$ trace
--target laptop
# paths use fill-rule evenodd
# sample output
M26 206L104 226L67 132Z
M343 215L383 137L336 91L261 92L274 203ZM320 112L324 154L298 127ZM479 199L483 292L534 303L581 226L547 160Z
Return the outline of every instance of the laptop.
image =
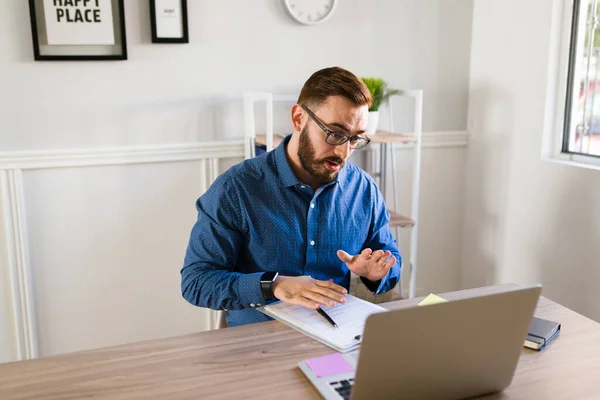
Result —
M457 399L483 395L501 391L511 383L541 291L540 285L505 290L501 292L425 306L411 306L369 316L366 322L360 350L345 354L334 354L334 358L344 357L334 362L344 364L343 373L329 375L316 369L310 360L300 361L299 367L325 399L357 399L390 398L415 399Z

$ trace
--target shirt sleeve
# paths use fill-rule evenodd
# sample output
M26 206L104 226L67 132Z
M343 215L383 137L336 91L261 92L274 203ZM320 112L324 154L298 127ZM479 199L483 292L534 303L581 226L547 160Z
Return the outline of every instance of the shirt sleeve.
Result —
M372 249L374 251L379 250L390 251L392 255L396 257L396 262L382 279L374 282L362 277L361 280L369 290L376 294L382 294L394 288L400 279L400 273L402 262L401 254L396 244L396 241L391 233L389 225L390 215L386 208L382 195L374 183L372 183L372 214L372 223L370 228L369 235L363 247Z
M183 297L191 304L216 310L239 310L267 302L260 291L260 278L263 272L251 273L241 273L237 267L238 260L243 244L244 223L238 195L232 182L222 174L197 201L196 206L198 213L197 220L192 229L181 273L181 288Z

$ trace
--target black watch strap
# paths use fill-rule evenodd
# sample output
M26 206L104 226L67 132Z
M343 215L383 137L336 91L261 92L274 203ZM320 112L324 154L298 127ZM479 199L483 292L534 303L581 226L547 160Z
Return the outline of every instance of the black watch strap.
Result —
M261 289L262 294L265 299L270 300L275 298L272 289L273 283L278 276L278 272L273 272L269 271L262 274L260 281Z

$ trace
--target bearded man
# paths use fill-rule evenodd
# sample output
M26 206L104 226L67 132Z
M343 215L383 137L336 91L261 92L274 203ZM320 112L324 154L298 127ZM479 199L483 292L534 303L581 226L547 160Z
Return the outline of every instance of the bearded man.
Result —
M227 311L227 326L233 326L269 320L267 316L254 308L277 300L314 309L343 303L350 284L351 272L355 273L373 293L380 294L392 289L400 279L401 256L388 224L390 217L381 194L372 178L347 159L356 150L362 149L371 142L366 133L368 111L373 99L361 79L343 68L333 67L316 71L304 84L296 104L291 107L292 134L288 136L272 151L237 164L222 174L196 202L198 217L192 230L181 274L182 296L193 305Z

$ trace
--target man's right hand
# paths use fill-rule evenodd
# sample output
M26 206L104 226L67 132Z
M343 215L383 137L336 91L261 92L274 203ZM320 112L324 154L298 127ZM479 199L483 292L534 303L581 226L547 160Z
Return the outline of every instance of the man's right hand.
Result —
M309 276L303 276L293 277L280 275L273 284L272 289L274 296L285 303L301 305L313 309L315 309L322 305L333 306L337 303L344 303L347 290L341 286L335 284L332 280L326 281L322 281L314 279Z

